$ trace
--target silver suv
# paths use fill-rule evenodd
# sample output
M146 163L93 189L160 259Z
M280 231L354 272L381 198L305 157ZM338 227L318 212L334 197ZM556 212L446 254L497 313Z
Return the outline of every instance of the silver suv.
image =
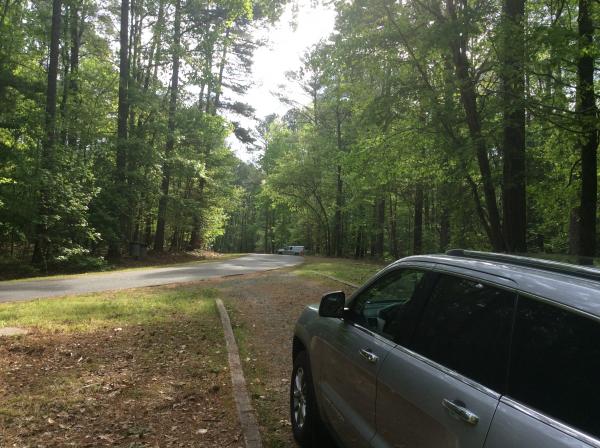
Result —
M342 291L324 295L319 306L308 306L297 322L293 343L293 369L290 393L291 421L295 439L304 447L324 445L326 434L331 434L342 447L521 448L600 447L600 270L515 256L456 250L443 255L415 256L399 260L377 274L346 301Z

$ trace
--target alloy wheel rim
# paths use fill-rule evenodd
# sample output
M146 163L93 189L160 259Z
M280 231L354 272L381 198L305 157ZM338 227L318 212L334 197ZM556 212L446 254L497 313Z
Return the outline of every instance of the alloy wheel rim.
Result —
M302 429L305 423L306 417L306 406L307 402L306 397L306 385L305 374L303 368L299 367L296 372L293 383L293 411L294 421L298 429Z

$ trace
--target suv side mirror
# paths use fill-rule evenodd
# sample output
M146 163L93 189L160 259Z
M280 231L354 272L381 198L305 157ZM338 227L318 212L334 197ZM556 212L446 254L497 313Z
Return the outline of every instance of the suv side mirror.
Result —
M342 318L344 313L345 301L345 293L342 291L336 291L334 292L327 293L322 296L319 308L319 316L324 317Z

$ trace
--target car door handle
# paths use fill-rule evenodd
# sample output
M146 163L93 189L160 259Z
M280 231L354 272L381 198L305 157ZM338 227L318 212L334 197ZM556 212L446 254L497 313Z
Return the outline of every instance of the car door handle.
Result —
M446 399L442 399L442 405L448 412L451 416L459 420L461 420L473 426L477 424L479 420L478 416L466 408L463 403Z
M371 363L376 363L378 360L378 356L373 353L370 349L363 349L359 350L359 355L366 360Z

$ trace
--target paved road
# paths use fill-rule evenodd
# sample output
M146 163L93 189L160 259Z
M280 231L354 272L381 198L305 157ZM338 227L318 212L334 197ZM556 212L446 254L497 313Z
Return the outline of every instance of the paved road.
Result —
M121 289L169 284L194 281L223 276L258 272L278 268L293 266L302 262L302 258L296 256L257 254L250 254L239 258L225 261L198 263L189 263L176 266L129 270L69 277L58 279L24 280L0 282L0 302L19 301L42 298Z

